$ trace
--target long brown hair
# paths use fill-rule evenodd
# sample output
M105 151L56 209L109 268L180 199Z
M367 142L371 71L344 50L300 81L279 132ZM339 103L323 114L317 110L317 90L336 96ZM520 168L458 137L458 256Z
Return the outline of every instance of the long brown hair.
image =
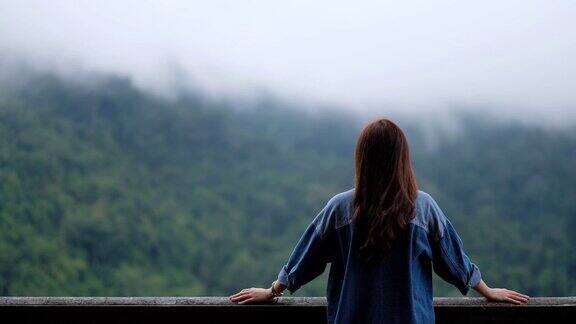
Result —
M414 218L416 197L418 188L412 167L407 139L401 129L394 123L387 119L383 118L374 121L365 126L358 139L355 154L355 186L353 222L361 235L365 240L360 248L361 254L379 258L388 254L394 241Z

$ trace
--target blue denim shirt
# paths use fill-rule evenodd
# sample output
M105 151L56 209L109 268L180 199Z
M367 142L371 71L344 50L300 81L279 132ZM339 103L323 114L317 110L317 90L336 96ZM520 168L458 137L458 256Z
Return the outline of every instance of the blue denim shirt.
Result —
M432 197L423 191L418 191L415 217L410 223L406 231L395 241L387 259L380 264L368 263L358 257L358 248L363 242L355 237L352 223L354 188L334 196L312 221L295 247L286 265L280 270L278 281L286 286L291 294L324 272L327 264L331 264L327 287L327 313L328 323L434 323L432 270L442 278L457 287L463 295L480 282L481 276L479 269L469 258L463 250L462 242L454 228Z

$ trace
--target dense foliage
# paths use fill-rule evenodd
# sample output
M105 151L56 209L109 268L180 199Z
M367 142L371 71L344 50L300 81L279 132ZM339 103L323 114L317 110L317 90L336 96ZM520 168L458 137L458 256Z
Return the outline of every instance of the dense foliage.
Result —
M333 111L312 113L268 99L240 104L209 99L189 92L173 100L158 98L135 88L127 78L105 77L88 81L66 81L54 75L38 73L0 87L0 295L226 295L246 286L268 286L289 255L301 232L330 197L353 186L353 150L361 118ZM576 256L573 250L576 238L572 232L576 226L576 131L554 130L512 123L500 123L466 114L459 119L460 131L450 135L435 134L434 145L429 145L430 131L421 132L418 123L407 120L400 124L408 131L421 189L432 194L459 231L467 249L489 283L518 289L533 295L576 295ZM322 295L325 277L303 288L298 294ZM437 295L455 295L455 290L439 282Z

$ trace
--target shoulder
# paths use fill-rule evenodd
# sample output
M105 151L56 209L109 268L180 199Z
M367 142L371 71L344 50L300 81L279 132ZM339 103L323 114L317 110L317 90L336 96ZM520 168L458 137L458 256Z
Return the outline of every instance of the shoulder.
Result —
M443 236L444 229L446 225L447 219L439 206L433 197L429 194L419 189L418 192L416 202L415 218L410 222L422 228L433 237L437 239Z
M418 190L417 194L416 203L416 207L419 208L429 208L431 204L435 202L432 196L428 193L424 191L420 190Z
M344 207L352 202L354 198L354 192L355 190L356 189L352 188L346 191L342 192L341 192L335 195L328 201L327 205L332 206L339 208Z
M315 219L314 222L318 231L324 234L332 230L334 230L346 225L350 224L353 211L354 188L338 193L331 197Z

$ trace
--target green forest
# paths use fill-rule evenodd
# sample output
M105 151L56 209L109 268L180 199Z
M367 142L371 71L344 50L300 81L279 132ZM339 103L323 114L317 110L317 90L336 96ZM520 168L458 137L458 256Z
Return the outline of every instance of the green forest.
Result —
M229 295L240 289L253 286L268 287L289 256L301 233L330 197L353 186L354 146L363 122L389 113L384 109L375 116L361 116L342 110L314 110L267 95L255 100L218 99L193 90L182 91L171 98L154 95L134 85L130 78L112 75L68 78L52 73L30 71L3 77L0 86L0 295L9 296L201 296ZM463 238L465 250L480 268L487 284L519 290L532 296L555 296L576 295L576 183L576 127L556 128L518 122L489 115L462 112L454 117L459 126L455 132L443 132L441 127L433 128L434 120L398 120L407 133L420 188L432 194ZM326 274L295 293L300 296L324 296ZM436 279L435 296L457 296L457 290Z

